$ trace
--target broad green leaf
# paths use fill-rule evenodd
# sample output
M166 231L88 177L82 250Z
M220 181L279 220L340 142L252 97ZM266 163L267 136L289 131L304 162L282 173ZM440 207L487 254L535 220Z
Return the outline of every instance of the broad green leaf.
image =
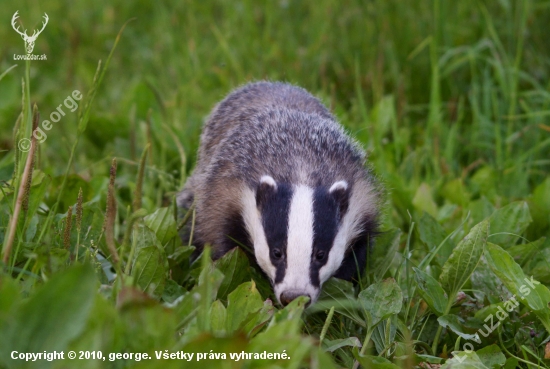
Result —
M249 262L247 257L239 247L235 247L214 263L214 264L224 275L224 279L218 290L218 294L217 298L224 301L226 300L229 293L242 283L251 279L251 275L249 271Z
M441 366L441 369L492 369L484 365L484 364L474 351L470 351L466 352L462 351L453 351L453 358L446 361L444 365Z
M119 352L124 349L128 349L126 342L122 337L131 335L127 331L128 327L122 324L118 315L119 313L111 301L109 301L99 295L94 301L92 309L82 333L68 345L67 349L77 352L82 351L88 351ZM97 361L94 366L92 360L74 365L84 369L89 368L96 368ZM144 336L144 330L140 332L140 336Z
M160 249L163 249L161 244L155 233L151 229L146 226L142 224L136 224L133 231L132 237L136 239L136 251L139 251L140 249L154 246Z
M169 268L171 272L171 278L179 284L184 284L189 275L191 269L190 258L195 249L195 246L180 246L175 249L173 253L168 256L168 260Z
M141 248L138 252L132 270L132 275L136 284L141 289L157 297L161 296L164 289L165 281L165 256L158 247L154 246Z
M500 348L495 344L488 346L484 347L476 351L479 358L483 363L483 364L489 368L496 369L501 368L506 362L506 356L502 353Z
M44 361L27 362L10 360L10 352L14 350L20 352L45 352L62 351L66 349L68 344L82 333L96 297L96 278L92 267L88 265L79 265L53 276L46 284L18 307L8 326L0 335L4 341L0 346L0 362L9 367L40 368L48 368L52 362Z
M210 316L209 314L212 303L215 301L218 289L223 279L223 274L216 268L214 266L210 257L210 247L205 247L202 254L201 260L201 271L198 280L198 285L196 285L194 289L197 293L193 295L195 309L197 309L197 327L199 331L210 331Z
M459 336L467 340L479 342L480 340L478 335L465 332L466 329L460 321L458 316L452 314L448 314L442 316L438 318L438 323L445 328L449 328L450 329Z
M419 292L421 296L428 305L436 314L440 316L444 313L448 303L448 299L443 289L437 280L436 280L430 275L417 268L412 268L415 272L415 279L419 288Z
M378 323L394 314L398 314L401 310L403 297L401 290L393 278L389 278L385 280L374 284L359 293L359 300L365 313L370 328L374 327Z
M512 292L519 302L526 303L540 319L550 334L550 290L539 282L530 277L526 276L521 268L506 251L497 245L488 242L485 254L489 265L494 273L498 276L507 288Z
M289 304L282 309L276 312L273 317L269 325L270 330L278 324L286 321L289 322L300 323L296 326L301 325L302 314L304 310L306 305L310 299L304 296L300 296L295 299Z
M267 299L263 304L262 308L256 313L252 315L248 321L241 328L247 333L249 337L255 336L269 321L273 316L276 310L271 300Z
M340 348L345 347L358 347L360 348L362 346L360 340L356 337L349 337L347 338L331 340L325 339L322 344L323 350L326 352L332 352Z
M486 244L489 230L489 222L486 220L473 227L465 238L460 241L449 258L443 266L440 281L442 286L450 299L454 299L457 293L468 279L478 264Z
M377 325L372 332L371 339L375 343L376 352L380 353L386 350L393 349L399 350L395 345L396 341L395 337L397 332L397 316L393 315L382 323Z
M176 223L173 212L172 208L168 207L157 209L154 213L147 216L144 219L145 224L155 233L158 239L162 245L166 244L172 238L177 235Z
M431 187L427 183L422 183L418 188L416 193L412 201L413 205L419 210L424 211L434 217L437 215L437 206L433 198Z
M176 299L184 295L187 291L187 290L173 280L171 279L167 279L165 285L165 287L162 294L162 300L169 303L173 303Z
M532 221L528 206L525 201L518 201L507 205L493 213L489 219L492 234L490 240L492 243L497 244L506 249L514 245L517 241L520 235L522 235L527 227ZM499 233L509 233L507 234L497 234Z
M176 315L181 320L177 323L179 327L184 328L190 324L201 308L201 303L204 306L210 306L214 300L217 293L217 290L223 278L223 274L215 268L211 267L202 271L199 280L199 284L197 284L189 291L180 298L174 302ZM210 318L209 311L205 312L201 311L201 317L203 326L208 325L203 321L208 320L210 323ZM203 313L207 316L202 316Z
M226 331L226 323L227 315L226 308L220 300L217 300L212 303L210 314L211 328L214 333L220 334L224 334Z
M516 369L519 367L519 363L517 359L513 357L511 357L507 359L503 369Z
M400 367L388 360L384 358L379 356L365 355L361 355L357 347L354 347L352 351L355 358L364 368L383 369L400 369Z
M256 288L255 283L251 281L242 284L228 295L227 317L226 326L227 332L232 332L238 329L243 322L247 319L250 314L258 312L262 308L263 304L261 296Z

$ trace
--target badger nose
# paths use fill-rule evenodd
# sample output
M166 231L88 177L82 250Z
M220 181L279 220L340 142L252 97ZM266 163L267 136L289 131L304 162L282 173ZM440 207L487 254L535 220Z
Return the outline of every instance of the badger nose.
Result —
M289 303L295 299L300 296L305 296L309 298L309 300L306 305L306 307L310 305L311 300L311 296L308 294L293 290L288 290L290 291L285 291L281 293L280 298L280 300L283 306L287 306Z

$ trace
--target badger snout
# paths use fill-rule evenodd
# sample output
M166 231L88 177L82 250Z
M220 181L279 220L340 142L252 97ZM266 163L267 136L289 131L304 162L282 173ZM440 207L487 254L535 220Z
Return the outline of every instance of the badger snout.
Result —
M286 290L281 293L279 297L280 302L283 306L287 306L289 303L295 299L300 296L305 296L309 298L309 300L306 305L306 307L310 305L312 298L308 293L296 290Z

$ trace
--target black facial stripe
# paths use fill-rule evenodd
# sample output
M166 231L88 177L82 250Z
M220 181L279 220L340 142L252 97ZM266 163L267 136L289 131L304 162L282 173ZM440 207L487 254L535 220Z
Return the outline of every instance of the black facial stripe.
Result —
M288 233L288 219L291 199L292 197L292 188L287 184L281 183L277 183L277 190L267 187L261 186L257 189L263 193L257 194L258 205L262 218L262 225L265 232L266 239L270 252L270 260L276 269L276 273L274 283L281 283L284 277L286 268L286 253ZM280 250L282 257L278 259L273 254L274 249Z
M339 217L339 205L334 197L329 194L327 188L319 187L314 190L313 201L314 227L313 247L310 266L310 279L313 286L320 287L319 271L326 263L338 229ZM324 258L320 260L316 259L319 252L324 252Z

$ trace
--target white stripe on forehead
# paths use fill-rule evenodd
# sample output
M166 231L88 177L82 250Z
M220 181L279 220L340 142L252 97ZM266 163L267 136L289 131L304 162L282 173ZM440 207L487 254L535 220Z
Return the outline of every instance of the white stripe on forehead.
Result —
M310 267L313 244L313 226L314 222L313 203L313 189L304 185L299 185L294 188L294 193L290 204L288 237L286 253L286 260L287 264L283 281L275 287L277 297L280 292L288 290L296 290L304 294L309 294L313 297L316 296L318 291L311 285L310 276Z

